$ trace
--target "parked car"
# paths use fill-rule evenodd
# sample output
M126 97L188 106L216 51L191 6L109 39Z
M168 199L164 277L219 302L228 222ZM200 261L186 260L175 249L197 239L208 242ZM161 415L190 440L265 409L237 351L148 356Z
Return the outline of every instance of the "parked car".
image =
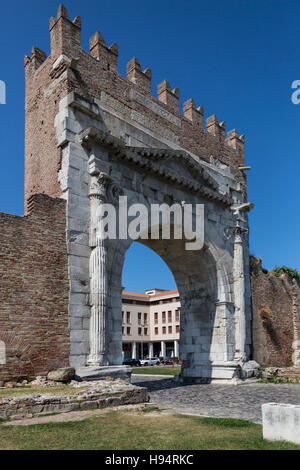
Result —
M131 359L126 359L123 361L123 365L129 365L127 366L137 367L141 366L141 361L137 359L129 358Z
M159 358L155 357L147 357L147 358L140 361L141 365L144 366L148 366L159 365L160 363L160 362Z
M165 365L172 365L173 363L171 358L167 358L165 359L161 362L161 363Z

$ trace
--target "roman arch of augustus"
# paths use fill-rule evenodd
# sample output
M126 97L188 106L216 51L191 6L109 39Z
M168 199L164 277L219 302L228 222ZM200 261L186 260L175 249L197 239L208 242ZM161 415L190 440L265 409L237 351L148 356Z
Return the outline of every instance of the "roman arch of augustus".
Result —
M150 209L151 204L204 205L204 239L202 249L186 250L186 239L158 239L142 236L137 240L151 248L167 263L175 278L181 299L180 355L183 362L182 380L206 381L239 377L250 357L251 337L251 293L249 267L248 212L253 205L247 202L247 188L244 152L244 137L233 130L225 134L225 122L220 123L215 115L207 118L204 128L204 107L197 107L191 98L183 104L183 115L179 110L179 89L172 89L166 79L157 86L157 99L151 95L151 69L142 69L136 57L128 62L125 79L117 70L118 47L115 43L108 48L100 32L96 32L90 39L90 54L81 48L81 20L78 16L71 22L64 7L60 6L56 18L50 18L51 53L49 57L36 46L25 60L26 90L25 150L25 217L53 217L47 236L51 237L59 224L59 230L65 229L66 241L62 242L56 264L65 288L59 298L62 303L58 354L50 359L48 368L67 363L75 367L80 376L89 377L121 371L122 322L121 317L122 270L125 254L133 240L125 237L104 240L98 236L101 205L111 203L119 214L119 196L126 196L129 205L139 203ZM51 307L56 311L58 294L51 292ZM55 281L55 271L52 264L48 272L48 282ZM35 216L39 203L48 205ZM59 206L59 216L48 207Z

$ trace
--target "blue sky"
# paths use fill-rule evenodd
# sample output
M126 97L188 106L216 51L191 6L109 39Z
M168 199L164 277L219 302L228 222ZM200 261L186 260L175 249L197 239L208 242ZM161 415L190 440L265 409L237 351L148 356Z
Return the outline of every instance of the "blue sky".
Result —
M119 73L125 75L126 62L136 55L143 68L150 67L152 71L153 94L156 95L156 85L167 78L173 87L179 87L181 104L192 96L197 105L204 105L206 117L215 113L220 121L226 120L227 130L234 128L246 135L246 164L253 166L248 178L249 200L257 205L250 215L251 235L251 252L263 259L264 266L268 269L284 264L300 270L299 176L300 172L299 145L300 106L291 103L291 83L300 78L300 2L295 0L162 0L85 0L65 0L65 4L72 19L81 14L83 23L82 46L88 51L88 38L99 28L109 45L116 41L119 45ZM7 84L7 105L0 105L0 152L1 158L0 181L0 211L23 214L24 94L23 58L35 45L49 53L48 18L55 15L59 2L34 0L1 3L0 22L0 48L1 54L0 77ZM159 258L140 245L134 244L128 253L123 282L127 289L144 291L147 287L159 286L173 289L174 281ZM147 265L147 273L142 269Z

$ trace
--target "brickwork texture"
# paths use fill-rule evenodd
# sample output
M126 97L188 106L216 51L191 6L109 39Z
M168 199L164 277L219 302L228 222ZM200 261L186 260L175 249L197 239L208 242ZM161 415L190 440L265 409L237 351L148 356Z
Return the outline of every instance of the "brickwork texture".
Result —
M68 365L69 359L68 296L69 287L68 283L67 256L65 233L65 201L43 195L34 195L29 202L30 213L24 217L0 213L0 300L0 341L4 341L6 352L6 364L0 364L0 381L17 380L34 377L38 375L45 375L51 370Z
M261 260L253 257L250 264L251 268L252 302L252 310L253 320L252 324L253 342L253 358L262 366L291 366L293 350L292 345L297 333L297 326L299 314L298 309L294 308L298 305L300 298L300 288L299 284L286 275L278 277L262 268Z

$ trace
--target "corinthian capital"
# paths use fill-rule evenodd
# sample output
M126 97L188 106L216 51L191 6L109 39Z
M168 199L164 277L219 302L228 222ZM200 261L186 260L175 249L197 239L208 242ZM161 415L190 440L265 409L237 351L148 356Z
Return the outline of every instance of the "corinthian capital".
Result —
M100 199L105 201L107 199L108 195L108 188L110 184L111 180L111 177L107 174L103 172L101 172L97 175L95 175L91 176L90 184L89 197L92 198Z
M248 233L249 232L248 228L240 226L240 222L238 219L236 226L234 227L230 227L228 226L224 228L223 233L224 240L228 240L233 238L235 243L236 242L243 241L244 235Z
M90 185L89 197L99 199L105 202L109 202L110 203L115 204L119 201L119 196L123 195L123 191L120 187L111 177L111 176L104 172L100 172L99 174L91 176Z

